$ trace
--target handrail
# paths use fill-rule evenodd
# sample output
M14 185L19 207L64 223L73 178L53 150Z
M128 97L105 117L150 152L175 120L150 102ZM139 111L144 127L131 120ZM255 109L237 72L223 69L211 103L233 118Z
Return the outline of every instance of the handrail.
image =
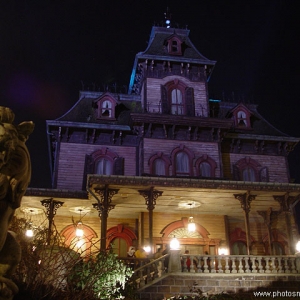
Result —
M155 259L146 258L142 259L138 258L129 258L119 257L119 259L123 260L127 265L133 269L133 273L131 278L129 282L135 284L138 289L150 283L157 278L161 277L162 275L166 273L165 261L171 254L166 254L159 258Z

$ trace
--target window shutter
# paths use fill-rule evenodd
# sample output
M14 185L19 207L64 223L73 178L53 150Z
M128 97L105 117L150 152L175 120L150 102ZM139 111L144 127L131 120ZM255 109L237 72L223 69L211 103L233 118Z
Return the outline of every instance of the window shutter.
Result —
M238 166L234 165L233 166L233 179L239 181L240 179L240 174Z
M93 158L92 155L86 155L85 158L85 162L83 178L82 190L86 190L87 179L87 175L90 174L94 174L94 171L95 163Z
M260 182L269 182L269 174L268 169L267 167L263 167L259 172L259 178Z
M124 175L124 158L122 157L118 157L114 160L113 173L115 175Z
M170 106L168 102L167 88L165 86L161 85L161 105L162 113L165 114L169 114L170 112Z
M186 107L187 115L190 116L195 116L195 111L194 94L194 89L190 87L187 87L185 91L185 95Z

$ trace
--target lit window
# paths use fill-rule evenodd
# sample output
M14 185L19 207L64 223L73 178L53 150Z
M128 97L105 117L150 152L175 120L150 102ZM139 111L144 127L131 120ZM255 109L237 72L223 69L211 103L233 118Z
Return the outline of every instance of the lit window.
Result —
M184 114L184 108L183 103L182 92L178 89L173 89L171 93L171 113L176 115L180 115Z
M111 117L112 115L112 105L111 101L107 100L104 100L102 104L102 108L101 113L102 117Z
M240 127L246 127L248 126L247 121L247 116L245 112L243 111L238 111L237 114L237 125Z

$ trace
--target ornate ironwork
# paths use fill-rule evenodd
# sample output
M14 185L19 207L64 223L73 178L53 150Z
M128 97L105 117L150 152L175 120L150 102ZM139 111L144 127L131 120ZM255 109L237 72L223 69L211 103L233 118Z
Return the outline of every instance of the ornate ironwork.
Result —
M161 191L154 190L154 187L152 187L148 190L139 190L140 195L142 195L145 199L146 200L145 203L147 205L147 209L150 210L154 210L156 205L156 201L158 197L162 195L163 192Z
M246 213L249 213L250 211L250 205L253 199L254 200L256 196L257 195L251 195L249 191L245 192L247 193L239 194L234 194L234 197L240 201L241 207Z
M297 196L290 196L289 193L285 193L284 195L279 196L277 195L273 196L274 200L280 203L280 208L281 212L290 212L291 207L298 199L299 201L299 195Z
M46 207L46 212L48 219L55 216L58 208L60 208L64 203L65 202L54 200L52 199L54 198L51 198L47 199L41 200L41 204L45 207Z
M101 218L103 214L109 215L108 214L113 208L114 210L115 205L111 204L113 196L118 193L119 190L117 189L109 189L107 184L105 187L101 188L96 188L94 189L95 193L99 195L100 196L100 200L97 196L96 199L97 201L98 202L93 204L93 208L97 209L99 213L99 217Z

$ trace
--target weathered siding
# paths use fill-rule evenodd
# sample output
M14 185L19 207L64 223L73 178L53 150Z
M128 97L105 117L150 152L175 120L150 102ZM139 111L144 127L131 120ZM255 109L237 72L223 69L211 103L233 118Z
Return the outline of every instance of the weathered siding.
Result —
M144 173L150 173L149 159L158 152L163 152L163 154L167 155L171 158L171 154L174 149L182 144L194 153L195 156L193 160L193 167L196 160L200 157L205 154L212 158L216 162L217 166L215 174L215 177L220 177L220 167L219 156L218 143L207 142L207 143L203 142L187 141L182 142L173 140L150 139L144 138ZM172 172L172 166L170 166L169 175L173 175ZM196 175L196 171L194 166L193 170L193 174Z
M223 160L224 176L227 179L233 179L232 170L232 166L237 163L241 159L246 157L250 157L251 159L255 160L263 167L268 167L269 173L269 182L289 183L289 178L288 167L286 162L286 158L283 156L278 156L256 155L250 155L231 153L223 153L222 156Z
M172 76L168 76L162 79L151 78L147 78L147 97L148 111L152 113L161 113L160 100L161 102L161 85L165 85L168 82L177 79L185 83L189 87L194 88L195 115L196 116L202 116L207 117L209 113L208 106L208 100L207 95L206 86L205 82L190 82L187 78L179 76L174 75Z
M124 175L131 176L136 175L136 147L116 146L112 146L102 145L104 146L85 144L65 143L61 143L59 159L59 166L58 173L57 188L60 189L81 190L83 180L85 159L85 155L89 154L98 149L105 147L119 155L120 157L124 157Z

